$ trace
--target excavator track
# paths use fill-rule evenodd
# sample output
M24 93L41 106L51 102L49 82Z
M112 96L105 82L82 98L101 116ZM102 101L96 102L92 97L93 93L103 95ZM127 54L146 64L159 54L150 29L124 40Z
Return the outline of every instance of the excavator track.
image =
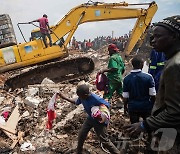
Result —
M57 83L69 80L76 78L79 78L83 76L91 73L94 69L94 63L92 59L87 57L82 57L78 58L68 60L52 62L47 64L41 65L36 68L30 70L21 74L19 74L6 80L5 84L4 85L5 89L9 89L11 88L13 90L17 88L23 88L29 86L27 85L39 84L41 83L43 79L47 77L56 83Z

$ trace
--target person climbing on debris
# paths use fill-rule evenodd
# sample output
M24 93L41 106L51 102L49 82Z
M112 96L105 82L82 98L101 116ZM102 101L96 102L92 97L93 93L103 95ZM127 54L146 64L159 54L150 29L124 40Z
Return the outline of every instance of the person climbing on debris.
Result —
M100 106L105 105L101 108L107 107L105 108L109 108L110 104L107 102L102 98L101 98L95 94L91 93L89 90L89 86L85 84L83 84L78 86L77 85L77 90L76 92L78 96L78 98L76 101L67 97L63 94L60 92L59 91L59 96L64 99L72 103L77 105L82 104L85 110L85 111L88 115L88 116L83 124L83 125L79 133L78 138L77 153L80 154L81 154L83 149L83 145L87 136L87 135L91 128L94 128L95 131L100 140L105 147L113 154L119 154L120 152L114 145L110 140L108 137L107 130L107 120L108 114L105 115L107 116L101 116L100 120L98 120L100 116L95 116L97 115L96 110L97 112L97 108L92 108L96 106L102 107ZM106 111L108 110L106 109L105 109ZM98 117L98 118L96 118L94 117Z
M50 29L48 20L48 16L45 14L44 13L43 17L33 21L29 22L30 23L35 22L39 22L41 35L42 35L43 41L46 48L48 47L47 43L46 36L48 37L50 46L52 46L52 41L50 33Z
M163 149L163 153L180 153L180 93L179 95L180 89L180 15L177 15L166 18L162 21L156 24L153 30L153 37L152 44L155 49L159 52L164 52L167 59L165 66L160 79L159 90L156 97L156 101L153 108L152 115L142 122L136 123L123 128L131 135L136 135L143 131L154 131L158 132L158 131L162 134L162 130L165 129L165 131L171 130L170 132L165 134L166 139L167 143L163 141L165 145L169 145L171 140L172 146L167 149ZM174 139L172 138L173 134L175 137Z
M108 91L109 92L104 95L104 98L111 99L115 91L120 97L121 99L122 97L122 74L123 74L125 70L125 66L121 56L120 57L119 50L115 44L110 44L108 47L108 49L110 57L108 65L108 68L106 69L101 70L100 73L108 72L107 75L109 82Z
M148 116L150 116L153 105L152 101L153 102L155 101L155 97L156 93L154 80L152 76L152 75L142 72L142 70L144 63L143 59L139 56L135 56L132 60L131 62L133 66L133 69L130 74L125 77L123 81L123 92L124 108L125 115L128 111L129 114L131 123L134 123L139 122L139 118L141 117L145 120Z

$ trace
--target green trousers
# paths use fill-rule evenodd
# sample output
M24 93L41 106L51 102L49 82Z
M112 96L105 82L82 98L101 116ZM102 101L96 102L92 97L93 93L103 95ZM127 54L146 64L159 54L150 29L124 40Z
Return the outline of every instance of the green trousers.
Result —
M116 91L117 94L121 96L123 91L122 82L119 82L109 81L108 92L109 93L104 94L104 96L102 97L109 99L111 99L115 91Z

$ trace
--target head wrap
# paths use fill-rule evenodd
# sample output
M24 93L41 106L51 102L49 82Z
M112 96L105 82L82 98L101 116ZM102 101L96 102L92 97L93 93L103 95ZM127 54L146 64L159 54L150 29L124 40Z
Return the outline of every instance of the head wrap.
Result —
M113 50L117 52L119 51L119 50L115 44L111 44L108 46L108 50Z
M164 21L161 21L155 24L155 26L162 26L169 30L173 32L178 32L180 35L180 15L175 15L177 16L168 17L164 19L162 20Z

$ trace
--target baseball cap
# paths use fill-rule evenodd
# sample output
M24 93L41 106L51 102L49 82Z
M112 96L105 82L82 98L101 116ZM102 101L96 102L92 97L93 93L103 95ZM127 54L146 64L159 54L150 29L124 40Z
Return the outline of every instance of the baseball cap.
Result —
M115 44L111 44L108 46L108 50L110 50L119 51L119 50Z

